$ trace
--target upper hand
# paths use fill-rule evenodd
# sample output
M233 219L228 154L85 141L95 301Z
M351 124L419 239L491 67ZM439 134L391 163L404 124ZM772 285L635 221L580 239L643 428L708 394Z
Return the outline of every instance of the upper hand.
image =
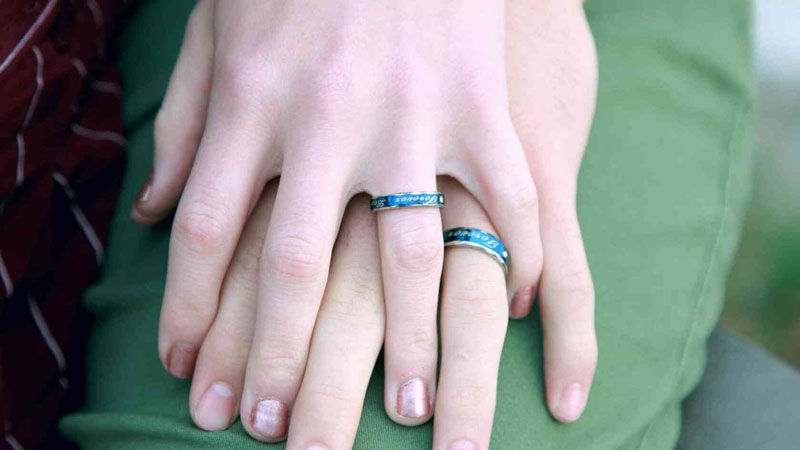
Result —
M510 299L517 291L532 298L543 263L537 216L537 193L509 114L504 59L505 40L502 2L354 1L200 1L190 20L183 47L156 125L156 158L150 193L136 205L134 216L145 223L159 219L180 196L171 240L167 280L159 336L159 356L172 375L189 377L201 343L216 313L222 281L248 215L270 179L281 177L262 251L255 335L248 372L244 387L243 410L270 396L289 405L297 395L344 205L358 191L373 195L436 190L436 174L453 176L478 200L513 256L508 284ZM396 400L401 383L413 376L424 380L432 398L435 394L437 350L436 313L443 254L441 214L431 207L381 213L377 216L381 267L386 304L386 408L392 419L405 424L418 424L430 418L430 411L409 416L399 415Z

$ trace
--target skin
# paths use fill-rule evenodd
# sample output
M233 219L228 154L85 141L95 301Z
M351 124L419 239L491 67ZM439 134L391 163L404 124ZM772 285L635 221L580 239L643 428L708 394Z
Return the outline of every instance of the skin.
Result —
M246 430L258 440L273 441L288 438L288 448L306 448L315 442L334 449L351 447L367 382L382 344L386 350L386 414L399 423L416 426L436 414L434 448L445 448L464 438L478 448L487 448L493 416L497 371L509 306L513 318L527 315L537 291L544 329L545 373L548 407L558 421L576 421L586 404L597 357L593 318L594 295L575 208L576 181L594 107L597 64L592 40L580 4L545 0L518 0L506 2L505 23L483 8L481 21L468 7L455 16L450 32L465 27L486 46L466 38L466 48L482 48L469 62L463 48L440 36L427 36L424 50L397 25L407 13L421 14L422 6L398 12L387 6L366 12L322 11L313 18L294 10L290 2L273 2L278 10L262 11L244 1L221 4L203 0L194 11L156 127L156 155L153 181L133 210L134 218L146 224L159 220L181 198L175 220L159 339L159 354L167 369L176 376L193 376L190 405L195 423L206 430L225 429L240 410ZM441 248L441 228L471 225L500 236L513 255L508 287L496 262L478 251ZM448 206L369 214L364 197L353 198L340 223L334 205L347 205L353 191L382 194L422 188L444 191ZM423 379L433 408L416 418L398 415L398 390L407 380ZM268 436L253 427L254 412L264 399L285 406L289 429ZM258 19L315 39L294 40L264 32L248 36L247 28ZM436 315L440 273L442 282L441 310L442 368L436 385ZM298 41L335 42L332 61ZM372 14L369 44L359 40L359 14ZM466 271L480 275L478 282L454 275ZM506 48L493 48L504 27ZM427 10L414 23L439 16ZM385 61L400 62L402 77L389 65ZM338 30L334 41L319 30ZM430 64L435 60L456 60L461 64ZM486 66L507 67L505 72L482 70ZM384 26L400 34L375 34ZM302 55L283 62L274 55ZM342 173L351 175L349 181L332 179ZM480 166L492 168L492 174L480 174ZM250 55L267 55L254 64Z

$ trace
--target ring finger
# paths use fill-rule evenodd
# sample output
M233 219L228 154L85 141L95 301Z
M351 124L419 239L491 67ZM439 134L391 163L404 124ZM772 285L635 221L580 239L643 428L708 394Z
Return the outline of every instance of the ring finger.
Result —
M437 336L436 323L437 302L443 255L440 212L434 206L416 208L379 211L377 219L381 251L381 264L385 294L386 315L384 404L388 415L394 421L404 425L417 425L426 421L431 417L434 395L436 391ZM405 185L407 191L435 192L435 177L432 169L427 177L417 177L417 183Z
M508 308L505 278L501 264L489 254L470 247L449 247L446 254L442 282L441 321L442 358L437 395L434 430L434 449L475 450L488 448L495 407L497 374L508 318ZM476 229L497 235L481 205L459 183L449 178L440 178L438 184L447 199L447 207L441 211L444 229L460 227Z

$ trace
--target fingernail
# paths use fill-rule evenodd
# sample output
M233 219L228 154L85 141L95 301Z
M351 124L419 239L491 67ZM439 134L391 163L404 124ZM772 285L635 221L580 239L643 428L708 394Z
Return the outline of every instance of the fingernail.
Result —
M192 374L195 357L195 352L192 348L182 345L174 345L171 349L168 356L168 371L174 376L178 378L185 379L189 378Z
M152 190L152 186L153 174L151 171L145 183L142 186L136 198L136 203L143 203L147 201L150 197Z
M573 422L579 418L584 408L583 389L579 383L574 383L564 389L554 409L554 414L556 418L563 422Z
M535 293L536 286L530 286L526 288L519 289L512 299L510 306L509 313L511 317L517 319L522 318L529 313L532 300Z
M267 439L278 439L283 437L287 434L288 418L288 407L283 402L272 399L267 399L258 402L253 409L251 415L252 428Z
M234 394L229 384L222 382L214 382L202 396L193 414L195 421L200 428L211 431L223 430L229 426L235 405Z
M465 439L462 439L452 442L448 448L448 450L476 450L477 448L473 442Z
M330 449L326 446L319 444L313 444L307 447L306 446L306 450L328 450Z
M399 387L397 398L397 414L403 417L416 419L429 415L431 407L429 393L427 385L421 378L415 377L405 382Z

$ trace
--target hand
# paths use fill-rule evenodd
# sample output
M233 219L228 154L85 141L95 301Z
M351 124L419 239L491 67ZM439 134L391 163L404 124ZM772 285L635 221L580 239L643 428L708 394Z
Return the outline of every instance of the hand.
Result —
M288 435L287 449L306 449L315 444L328 449L352 448L367 385L384 338L384 315L376 215L369 212L367 196L357 196L348 205L333 252L330 273L311 341L308 361L296 399L285 407L270 399L262 399L253 410L243 404L241 411L245 428L257 439L276 440ZM444 449L457 442L470 442L477 448L487 448L492 426L498 366L507 322L504 275L499 264L488 256L474 249L452 248L447 250L443 279L441 319L443 355L435 408L434 449ZM260 251L273 208L278 183L271 182L247 223L224 281L218 313L201 346L190 393L190 407L194 421L201 429L214 430L226 429L235 418L245 378L256 322ZM448 198L448 207L441 212L445 227L468 226L494 232L479 204L452 179L441 179L438 185ZM395 407L396 414L430 415L434 386L423 386L413 377L404 400Z
M513 256L508 292L533 296L542 264L537 212L537 193L508 112L504 55L504 9L501 2L353 1L223 1L201 0L190 22L181 54L156 123L156 155L152 185L147 186L133 213L143 223L160 219L181 194L173 230L159 337L159 356L172 375L189 377L199 348L217 312L223 280L246 220L269 179L281 176L262 251L255 330L242 406L250 411L262 399L275 398L290 406L298 394L315 321L328 276L331 251L345 204L357 191L374 195L417 190L436 190L436 174L452 175L479 201ZM424 379L433 395L437 355L436 304L443 257L440 213L432 207L378 214L377 220L382 278L386 299L386 408L392 419L409 426L428 420L429 414L411 417L398 415L395 403L399 388L410 374Z
M521 139L538 190L540 227L545 259L539 290L539 305L544 335L544 371L548 406L554 417L565 422L576 421L585 407L597 363L597 346L594 324L594 289L584 249L575 204L578 174L594 111L597 83L597 64L595 47L580 1L542 0L507 0L507 65L510 105L513 121ZM530 311L530 302L513 301L511 311L512 317L522 317ZM531 299L528 294L520 299Z

